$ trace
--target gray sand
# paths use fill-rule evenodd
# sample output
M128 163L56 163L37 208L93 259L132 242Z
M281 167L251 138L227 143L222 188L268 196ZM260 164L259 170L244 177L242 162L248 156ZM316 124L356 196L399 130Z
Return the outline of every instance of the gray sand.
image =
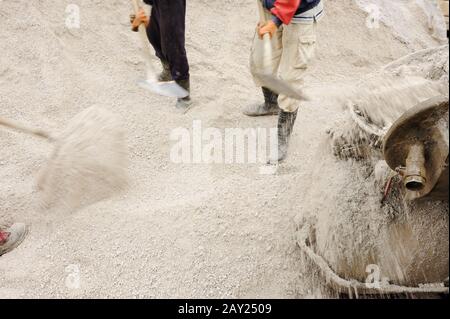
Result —
M295 230L298 220L308 213L322 216L336 211L336 219L347 207L343 204L350 199L352 208L375 204L364 200L367 196L374 202L375 195L354 192L351 185L362 187L364 180L350 173L356 167L348 162L338 162L325 150L326 132L344 112L333 93L335 87L358 79L409 53L441 44L428 31L426 13L409 1L404 1L405 20L398 22L407 26L381 24L379 29L367 29L366 24L367 14L352 0L326 0L327 14L319 28L317 57L307 78L309 92L315 98L301 106L291 146L290 158L277 175L260 175L258 165L181 165L171 163L169 133L176 127L191 128L193 120L202 119L204 127L274 127L276 118L251 119L239 113L243 106L261 101L260 91L253 85L248 68L249 50L257 20L254 0L236 1L237 8L230 9L230 1L208 0L188 0L188 20L187 49L191 61L194 107L187 115L174 114L173 100L152 95L137 86L134 81L145 75L145 65L138 51L139 38L129 30L128 19L132 7L125 1L107 2L76 0L81 9L81 30L70 30L64 27L65 2L45 0L37 2L18 0L0 2L0 115L61 132L71 118L89 106L97 104L119 115L127 132L130 155L130 187L119 195L77 211L41 211L38 207L38 194L35 188L35 177L50 155L53 147L45 142L0 129L0 221L5 224L20 220L32 226L28 238L18 249L0 258L0 297L79 298L110 297L122 298L255 297L299 298L323 296L317 289L317 276L306 268L295 242ZM79 270L80 289L70 289L65 283L75 268ZM332 180L327 189L322 188L322 179L329 176ZM383 9L389 11L392 2L382 1ZM351 186L341 191L343 185Z

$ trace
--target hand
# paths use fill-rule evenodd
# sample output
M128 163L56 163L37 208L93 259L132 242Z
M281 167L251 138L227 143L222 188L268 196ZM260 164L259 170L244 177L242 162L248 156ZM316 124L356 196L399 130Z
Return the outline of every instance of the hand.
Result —
M140 9L136 16L135 15L133 22L132 20L132 25L133 29L134 29L138 28L143 22L147 27L150 21L149 18L146 14L144 9Z
M265 34L269 34L271 39L274 36L278 28L276 24L272 21L270 21L265 24L261 25L262 24L258 24L258 33L260 38L262 39Z

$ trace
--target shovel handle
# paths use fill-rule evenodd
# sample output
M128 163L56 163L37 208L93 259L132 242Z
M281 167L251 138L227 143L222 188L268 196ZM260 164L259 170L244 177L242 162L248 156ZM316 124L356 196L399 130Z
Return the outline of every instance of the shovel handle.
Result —
M272 41L269 33L267 33L262 36L263 46L263 62L264 70L269 71L267 70L271 70L272 64ZM260 20L259 20L261 25L263 25L267 22L265 10L262 4L261 0L257 0L257 4L259 11Z
M141 8L141 6L139 4L138 0L132 0L133 9L136 15L138 13Z
M23 125L11 120L3 119L5 118L0 118L0 126L2 126L24 133L42 138L52 141L53 141L53 138L47 132L37 129L28 127L28 126Z
M140 24L138 28L142 43L146 49L145 51L145 55L147 59L147 67L148 77L151 78L156 78L156 73L151 62L155 59L154 58L152 54L152 50L149 41L148 42L147 32L144 24ZM141 7L138 0L131 0L135 14L137 15Z
M261 24L265 24L267 22L265 16L265 10L262 4L261 0L257 0L257 5L259 9L260 22Z

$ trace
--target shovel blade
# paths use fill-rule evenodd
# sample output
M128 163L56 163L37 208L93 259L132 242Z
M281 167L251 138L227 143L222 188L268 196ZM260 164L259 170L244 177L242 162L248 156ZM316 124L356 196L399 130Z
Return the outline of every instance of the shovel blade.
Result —
M148 79L146 80L142 80L138 81L138 85L156 94L168 97L183 98L187 97L190 93L175 82L176 81L163 82L153 81Z
M258 78L263 85L265 87L280 95L284 95L294 99L299 100L307 101L310 99L306 95L299 90L297 90L288 83L277 77L271 74L257 74Z

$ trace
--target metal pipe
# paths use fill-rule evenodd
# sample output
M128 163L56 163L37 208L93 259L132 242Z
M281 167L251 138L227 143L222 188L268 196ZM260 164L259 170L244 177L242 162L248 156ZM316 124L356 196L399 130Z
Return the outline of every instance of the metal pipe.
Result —
M423 143L418 143L411 146L408 156L406 160L406 167L404 177L404 184L406 188L410 191L418 192L424 189L427 181L426 177L425 158L425 148Z

